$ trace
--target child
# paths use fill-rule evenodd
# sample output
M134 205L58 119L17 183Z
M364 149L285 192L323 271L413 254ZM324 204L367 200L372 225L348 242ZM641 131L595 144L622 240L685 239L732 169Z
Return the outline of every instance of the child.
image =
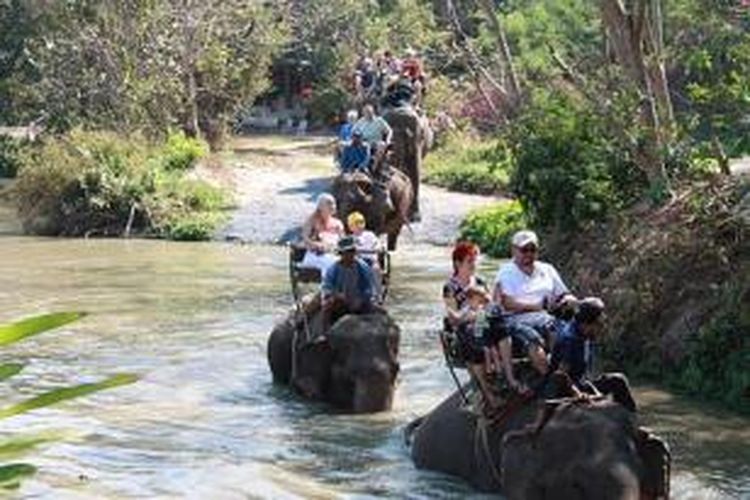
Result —
M357 251L360 257L374 268L378 266L377 254L380 250L380 242L378 238L373 232L366 229L366 221L364 215L356 211L350 214L347 218L347 224L349 231L354 237L356 241Z
M357 252L358 256L370 266L373 272L375 279L375 293L377 297L382 297L382 273L378 259L378 254L381 249L380 241L377 236L373 232L366 229L366 220L362 213L356 211L349 214L347 218L347 226L351 234L355 239Z
M475 346L480 346L484 352L485 369L487 373L499 373L504 372L509 386L520 393L524 393L527 389L515 379L512 369L510 338L502 323L502 314L496 306L492 305L490 295L483 287L473 286L467 290L467 307L473 314L473 322L469 327Z

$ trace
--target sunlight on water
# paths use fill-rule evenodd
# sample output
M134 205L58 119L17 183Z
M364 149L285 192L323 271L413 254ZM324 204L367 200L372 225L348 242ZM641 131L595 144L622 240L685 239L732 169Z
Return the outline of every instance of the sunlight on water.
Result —
M473 493L463 483L441 475L415 470L403 445L402 428L413 418L429 410L452 391L452 382L444 366L434 331L440 316L439 287L450 266L448 249L425 246L406 247L395 256L391 310L403 329L400 380L392 412L367 416L342 416L299 400L284 389L272 386L265 356L265 340L275 321L291 306L284 248L219 244L181 244L152 241L93 241L4 237L0 242L0 321L57 310L85 310L92 314L86 320L3 351L4 359L26 359L29 368L0 388L4 400L70 381L90 381L114 372L134 372L144 375L138 384L1 422L0 433L51 431L65 432L65 440L45 445L25 458L39 466L40 473L22 486L23 495L56 498L148 497L235 498L325 498L379 496L421 498L463 498ZM649 425L669 438L675 457L674 492L676 498L724 498L750 493L747 420L711 411L650 388L639 391ZM485 262L486 276L491 277L492 262Z

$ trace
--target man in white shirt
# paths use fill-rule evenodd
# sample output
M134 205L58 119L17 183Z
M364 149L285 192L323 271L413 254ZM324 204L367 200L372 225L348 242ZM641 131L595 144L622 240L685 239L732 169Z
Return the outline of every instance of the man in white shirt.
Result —
M496 277L494 295L495 302L501 306L506 315L512 337L528 350L531 359L538 371L546 373L547 367L543 335L553 335L552 327L555 319L548 311L554 307L568 304L577 300L570 292L557 271L552 265L536 260L539 246L538 236L532 231L525 230L515 233L512 239L512 260L501 266ZM549 342L550 349L554 340L552 337Z

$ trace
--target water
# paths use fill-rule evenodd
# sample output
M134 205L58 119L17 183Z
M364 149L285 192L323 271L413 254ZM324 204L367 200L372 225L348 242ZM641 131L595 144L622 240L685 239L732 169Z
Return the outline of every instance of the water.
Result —
M4 350L2 359L24 359L30 366L21 374L0 386L3 401L14 400L40 389L74 381L88 381L116 372L136 372L144 377L137 384L0 422L0 436L55 430L65 437L22 457L40 468L37 476L23 484L20 494L27 497L66 498L188 497L193 498L330 498L335 497L462 498L474 493L461 482L438 474L415 470L402 441L402 426L441 401L453 388L433 331L440 315L439 289L450 263L447 248L407 245L395 256L391 309L402 328L401 375L392 412L367 416L332 415L323 407L301 401L284 389L272 386L265 355L265 340L273 324L291 306L284 248L265 246L243 246L217 243L185 244L150 241L40 239L0 236L0 321L57 310L85 310L91 314L83 321ZM675 453L673 483L676 498L730 498L750 495L750 460L748 420L706 408L650 387L638 391L648 424L667 437Z

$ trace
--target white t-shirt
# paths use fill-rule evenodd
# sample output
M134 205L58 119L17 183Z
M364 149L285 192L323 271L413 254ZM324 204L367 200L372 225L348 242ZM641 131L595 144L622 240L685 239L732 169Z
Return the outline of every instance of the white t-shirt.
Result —
M533 306L543 306L546 298L549 303L570 291L562 280L557 270L551 265L547 263L536 261L531 275L527 274L518 267L515 262L511 261L501 265L496 276L495 288L500 287L503 294L508 295L521 304Z
M362 232L362 233L355 237L357 250L366 254L372 255L372 253L377 252L379 248L380 244L378 237L371 231L366 230Z

